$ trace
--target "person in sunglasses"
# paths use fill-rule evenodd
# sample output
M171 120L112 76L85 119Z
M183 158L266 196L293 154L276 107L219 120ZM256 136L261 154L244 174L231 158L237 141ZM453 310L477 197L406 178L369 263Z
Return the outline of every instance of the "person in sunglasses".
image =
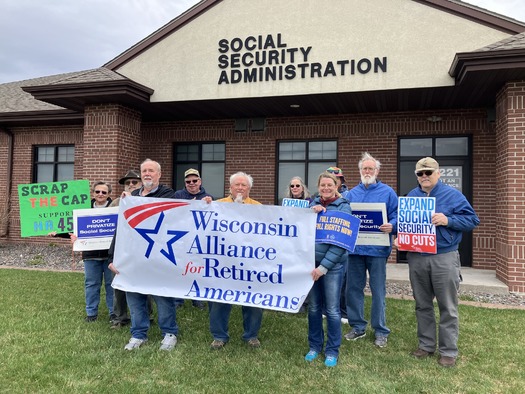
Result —
M417 325L418 349L412 353L413 357L420 359L432 356L438 347L440 355L437 363L444 367L455 367L458 351L457 343L459 334L458 303L458 292L460 281L460 257L458 251L458 246L462 238L462 232L471 231L480 223L479 219L471 205L460 191L440 181L439 163L431 157L424 157L417 162L415 172L419 186L410 191L407 196L416 197L436 197L436 207L431 219L432 224L436 226L437 254L408 252L409 277L414 296ZM435 297L439 310L439 329L438 340L436 336L436 319L433 301Z
M114 293L113 302L113 315L110 324L110 328L117 329L127 325L130 323L130 319L126 297L126 293L124 291L117 289L113 289ZM142 188L142 181L140 177L140 172L136 170L130 170L119 180L119 184L124 185L124 194L129 194L133 191ZM148 308L150 316L150 322L152 319L153 308L152 301L152 297L148 295ZM114 207L119 206L121 197L117 197L110 205L110 207Z
M313 199L309 191L302 178L298 176L294 176L296 177L291 178L286 189L284 193L284 198L298 199L307 201L310 203ZM298 313L303 313L307 312L308 302L308 296L300 308Z
M202 185L202 180L200 176L200 172L196 169L190 168L184 172L185 188L176 191L174 198L178 199L195 200L205 200L210 203L214 198L209 194L207 193ZM205 305L202 301L196 300L192 300L192 305L197 308L202 310L205 309ZM184 299L176 298L175 301L178 308L184 306Z
M110 321L114 320L113 304L114 293L111 284L113 277L113 273L109 268L108 249L102 250L82 251L82 258L84 266L85 278L84 284L85 288L86 316L84 320L89 323L94 322L98 319L98 309L100 302L100 294L103 279L106 293L106 303L110 316ZM110 196L112 189L110 184L102 181L98 181L91 187L92 193L91 208L105 208L111 206L112 200ZM62 238L70 238L72 244L78 238L72 233L60 233L52 232L47 235Z
M110 316L110 321L113 317L113 290L111 286L113 275L109 268L108 253L108 249L102 250L97 250L83 251L82 256L85 274L85 289L86 311L87 316L85 318L85 322L95 322L98 318L98 311L102 282L103 279L106 294L105 299ZM101 181L96 181L92 187L92 193L93 197L91 203L91 208L104 208L109 207L112 202L110 195L112 191L111 184ZM73 234L71 238L74 243L76 238Z
M306 200L311 202L313 198L312 197L307 187L301 177L296 176L291 179L286 189L284 194L284 198L289 198Z

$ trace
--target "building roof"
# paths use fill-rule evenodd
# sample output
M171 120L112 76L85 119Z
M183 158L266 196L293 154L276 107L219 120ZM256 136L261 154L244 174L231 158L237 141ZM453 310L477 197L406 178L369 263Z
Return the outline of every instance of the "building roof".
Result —
M343 111L358 112L388 111L463 106L490 106L495 98L495 92L506 80L525 79L525 23L483 9L457 0L414 0L420 3L463 17L502 31L518 34L472 52L457 54L448 73L456 79L456 86L448 88L413 89L404 91L384 91L293 96L293 101L301 105L301 110L293 112L282 112L291 97L269 97L258 99L209 100L197 102L167 103L150 103L149 98L154 91L113 71L223 0L203 0L155 32L100 68L32 79L4 84L0 84L0 125L24 124L31 118L35 122L41 122L43 113L49 113L55 119L82 120L84 106L97 103L116 102L136 108L143 112L145 120L196 119L225 117L230 118L252 116L279 116L336 113ZM484 91L476 90L474 94L470 86L480 79L489 78L491 83L478 85L486 86ZM484 75L472 66L479 66L480 61L483 65ZM513 64L514 69L509 69L509 64Z

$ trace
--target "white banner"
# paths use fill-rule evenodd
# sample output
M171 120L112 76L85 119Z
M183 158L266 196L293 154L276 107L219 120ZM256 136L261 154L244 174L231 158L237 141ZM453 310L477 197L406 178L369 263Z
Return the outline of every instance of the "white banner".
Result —
M295 313L299 310L313 283L311 272L314 268L316 214L311 210L285 207L214 202L208 204L203 201L127 197L120 201L114 264L119 272L111 285L117 289L146 294L211 301L257 307Z

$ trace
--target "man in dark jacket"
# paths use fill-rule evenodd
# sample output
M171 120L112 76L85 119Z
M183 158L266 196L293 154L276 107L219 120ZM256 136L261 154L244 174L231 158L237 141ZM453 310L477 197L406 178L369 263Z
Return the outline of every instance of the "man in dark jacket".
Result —
M205 200L210 203L214 198L209 194L208 194L202 186L202 180L199 171L195 169L191 168L186 170L184 175L185 179L185 188L182 189L175 192L175 199L200 200ZM203 302L198 300L192 300L192 305L197 308L202 309L206 308ZM184 299L177 298L175 302L176 302L177 307L182 307L184 304Z
M132 336L125 348L130 351L138 348L147 341L147 335L150 325L147 297L149 295L138 293L126 292L127 301L131 316L131 332ZM157 306L158 324L163 337L160 348L162 350L170 351L174 348L177 342L178 326L176 322L176 312L175 299L171 297L167 297L152 295ZM159 198L174 198L174 191L169 187L159 183L161 175L161 167L159 163L150 159L146 159L140 166L142 185L140 189L133 190L130 196L135 196ZM109 253L111 262L110 267L115 274L119 273L113 265L113 257L114 245L116 237L114 237Z

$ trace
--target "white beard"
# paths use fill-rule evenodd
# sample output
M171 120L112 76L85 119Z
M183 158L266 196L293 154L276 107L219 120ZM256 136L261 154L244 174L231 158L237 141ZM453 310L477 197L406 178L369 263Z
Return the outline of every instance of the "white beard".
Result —
M368 186L368 185L376 183L376 176L372 176L368 177L368 178L363 175L361 177L361 181L364 185Z
M243 203L243 195L239 193L239 195L238 193L234 200L235 203Z

